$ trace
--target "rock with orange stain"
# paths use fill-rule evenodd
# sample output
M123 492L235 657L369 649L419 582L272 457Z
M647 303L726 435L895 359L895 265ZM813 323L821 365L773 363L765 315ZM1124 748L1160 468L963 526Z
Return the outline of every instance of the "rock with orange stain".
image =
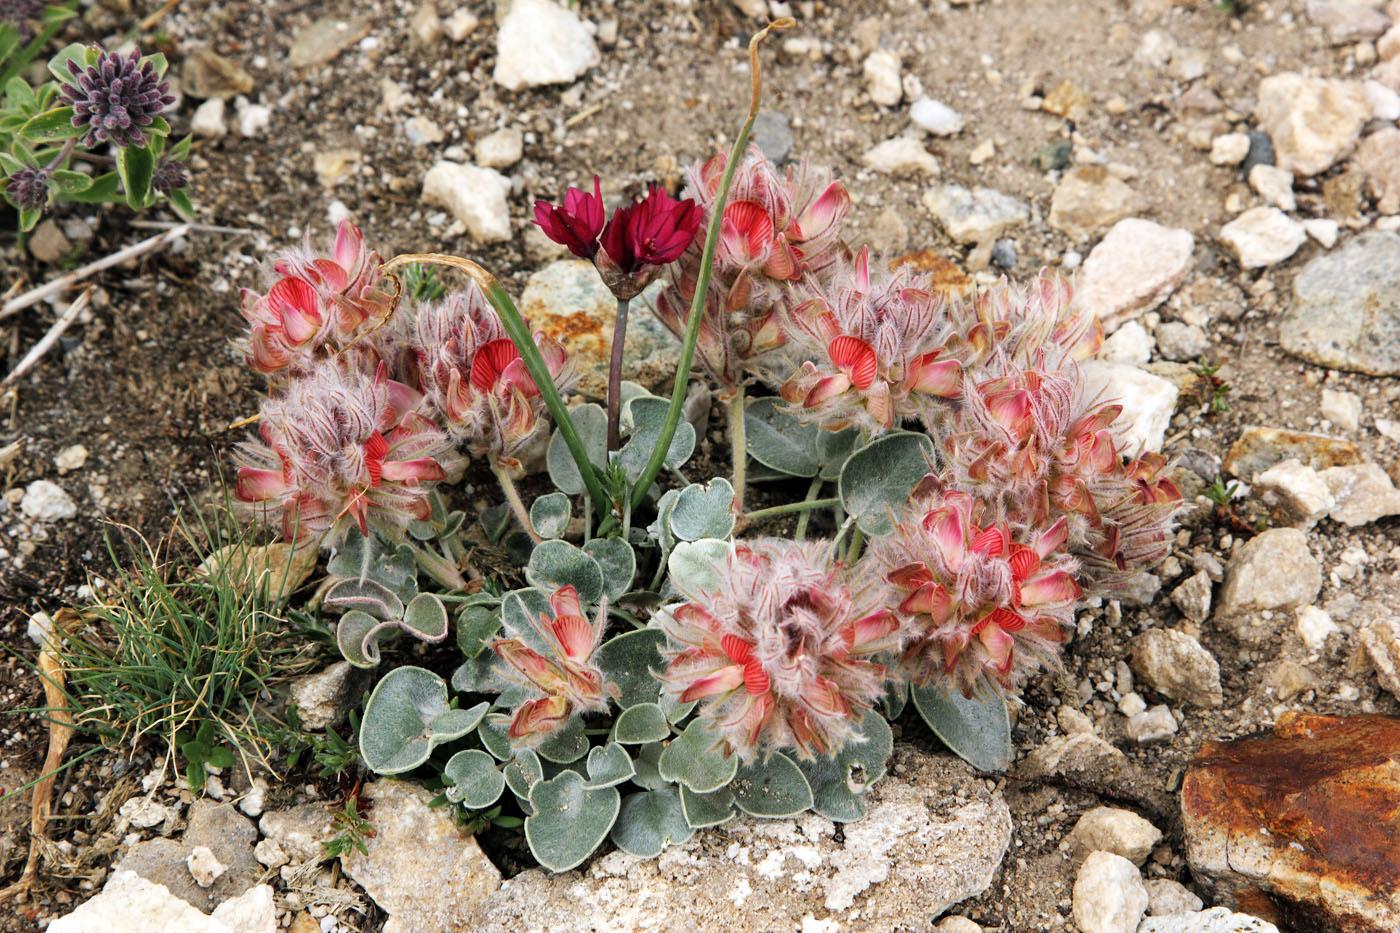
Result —
M954 263L942 254L932 249L925 249L920 251L902 256L890 261L890 269L895 272L904 267L917 274L931 276L931 289L944 297L956 297L965 295L971 292L974 281Z
M1263 917L1297 933L1392 933L1400 928L1400 718L1375 715L1336 717L1288 712L1281 717L1272 735L1221 743L1207 742L1189 767L1181 794L1188 860L1197 880L1212 892L1211 901L1232 900L1240 909Z

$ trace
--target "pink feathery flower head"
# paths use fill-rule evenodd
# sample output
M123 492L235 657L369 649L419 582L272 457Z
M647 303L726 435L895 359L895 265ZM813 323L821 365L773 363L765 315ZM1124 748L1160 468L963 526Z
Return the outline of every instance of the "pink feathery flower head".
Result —
M535 222L549 239L567 248L578 258L593 261L598 248L598 239L604 227L605 209L602 197L599 177L594 175L594 191L591 195L576 187L570 187L566 192L562 206L556 206L544 200L537 200L534 206Z
M782 384L781 393L798 419L817 422L832 430L855 424L877 433L895 427L903 418L918 417L930 424L962 390L963 363L946 355L946 344L950 336L942 303L917 279L887 272L872 280L866 249L860 250L849 273L832 280L825 288L813 287L814 296L789 311L787 331L793 347L805 351L806 361Z
M242 313L251 325L244 354L250 367L263 374L301 375L309 370L317 359L344 350L371 326L382 323L392 308L392 296L381 288L380 255L366 248L361 230L347 220L341 222L330 255L324 255L307 246L282 252L271 264L275 279L265 295L245 288L242 292Z
M534 747L574 716L589 712L606 711L609 691L594 657L606 628L606 609L601 607L592 624L584 617L578 594L574 586L565 586L550 598L552 616L541 614L537 620L532 620L533 638L514 631L507 632L511 637L494 641L490 646L504 664L503 672L507 679L527 687L539 695L523 703L511 717L508 734L513 745Z
M785 340L781 315L790 302L789 287L809 277L823 283L850 254L840 237L842 221L850 206L849 193L826 171L813 171L804 163L782 174L752 145L736 170L722 217L710 284L705 298L697 356L712 376L727 392L738 388L747 371L780 353ZM703 250L703 238L697 237L670 269L671 285L660 295L655 313L677 335L683 335L697 285ZM685 195L697 201L704 226L713 214L728 156L721 154L690 168Z
M676 260L695 240L702 214L692 199L676 201L659 186L651 186L646 197L637 203L618 208L601 233L601 251L595 255L594 262L604 282L617 298L627 301L641 292L663 266Z
M905 649L899 671L913 683L924 686L946 677L965 695L971 696L980 681L1007 690L1036 667L1057 665L1057 649L1082 591L1074 576L1078 563L1062 550L1068 536L1064 518L1043 529L1015 528L1007 522L988 519L985 503L963 492L947 490L931 477L918 489L908 517L891 535L874 539L866 559L879 568L888 587L887 603L901 619Z
M887 669L869 658L897 647L899 623L891 611L860 612L840 574L829 562L830 542L796 542L780 539L757 539L735 544L717 568L720 583L712 592L672 580L689 601L662 614L660 623L672 644L662 655L670 662L661 677L663 688L679 703L701 700L699 715L720 738L724 753L750 760L759 752L790 750L803 757L832 753L854 738L856 725L882 694Z
M261 441L243 443L235 456L239 465L235 493L237 500L252 505L255 516L267 523L279 523L285 539L301 543L337 540L352 523L365 535L373 528L391 538L401 538L409 522L430 517L430 487L462 466L449 438L417 410L422 397L412 388L388 379L382 363L374 376L334 360L324 360L309 373L291 382L283 394L263 402L259 429Z

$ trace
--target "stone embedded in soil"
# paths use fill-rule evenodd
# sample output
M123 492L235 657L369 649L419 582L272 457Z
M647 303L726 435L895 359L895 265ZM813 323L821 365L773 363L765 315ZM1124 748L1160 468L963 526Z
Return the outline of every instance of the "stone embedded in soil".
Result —
M1318 472L1294 459L1288 459L1256 475L1254 488L1263 503L1269 506L1276 521L1295 526L1305 530L1310 529L1334 508L1336 501L1329 489L1328 484Z
M1146 880L1144 884L1149 896L1148 915L1153 916L1166 916L1200 911L1203 906L1202 900L1179 882L1172 879L1160 878Z
M497 58L493 76L495 82L512 91L546 85L571 83L589 69L599 64L601 58L591 33L576 13L550 0L514 0L499 27L497 38Z
M300 68L322 66L330 63L344 50L366 36L373 25L373 20L368 17L356 17L348 19L326 17L315 21L298 31L287 54L286 63L289 68Z
M1328 514L1333 520L1352 527L1368 524L1384 517L1400 514L1400 490L1396 489L1387 473L1373 462L1350 466L1336 467L1321 471L1320 476L1336 502Z
M238 898L220 904L211 916L204 914L160 885L151 882L132 872L118 870L111 875L101 892L67 915L54 921L47 929L55 933L159 933L166 930L182 933L276 933L277 918L272 889L266 885L259 885Z
M1169 361L1183 362L1199 360L1209 348L1209 341L1204 331L1198 326L1178 321L1168 321L1161 324L1156 328L1155 335L1156 344L1162 357Z
M1352 150L1370 113L1370 107L1360 82L1307 77L1291 72L1283 72L1263 78L1258 87L1255 114L1259 127L1271 137L1279 167L1307 176L1315 175L1327 169Z
M1350 441L1325 435L1261 427L1247 427L1229 451L1222 465L1226 473L1252 483L1257 475L1286 460L1293 459L1315 470L1358 463L1362 460L1360 450Z
M1229 248L1244 269L1253 269L1274 265L1291 257L1308 238L1305 228L1276 207L1260 206L1248 210L1221 228L1219 238Z
M320 731L341 723L359 698L359 688L366 679L365 675L345 661L339 661L318 672L298 677L291 682L289 699L296 705L301 727L307 731Z
M1248 153L1250 145L1250 137L1245 133L1237 132L1218 135L1212 140L1209 159L1212 164L1220 166L1237 165L1242 162Z
M1273 924L1248 914L1236 913L1225 908L1217 907L1203 911L1185 912L1172 915L1145 918L1135 933L1280 933L1279 929ZM1196 898L1198 908L1201 902Z
M1090 854L1078 871L1073 888L1072 912L1075 922L1083 933L1135 933L1148 905L1148 896L1137 868L1131 861L1110 852L1097 851Z
M790 118L784 113L774 110L760 110L756 116L750 138L752 144L758 147L765 157L776 165L784 161L791 152L795 144L795 136L790 124Z
M1244 641L1258 641L1272 630L1260 613L1270 611L1278 622L1280 612L1313 602L1322 585L1322 566L1309 550L1306 535L1296 528L1274 528L1265 531L1246 542L1231 559L1214 617Z
M32 233L27 244L30 254L40 262L51 263L57 262L72 252L73 246L58 224L50 217L41 222Z
M1133 671L1147 686L1171 700L1185 704L1206 707L1221 707L1223 700L1218 661L1196 639L1182 632L1159 628L1146 630L1131 641Z
M1165 705L1158 705L1128 716L1123 729L1128 738L1140 744L1146 744L1168 739L1178 731L1179 726L1170 709Z
M1309 20L1324 30L1331 45L1342 45L1353 42L1377 38L1391 26L1390 17L1376 8L1378 4L1353 0L1307 0L1306 9Z
M1167 227L1142 218L1127 218L1117 222L1085 260L1076 287L1074 303L1098 316L1108 331L1151 310L1167 298L1191 269L1194 238L1188 230Z
M980 925L965 917L959 916L951 916L943 919L933 929L935 933L983 933L983 929ZM839 926L829 928L832 933L838 933ZM808 933L806 922L801 933Z
M256 883L263 871L252 850L258 833L251 821L237 813L231 805L215 803L207 800L196 800L190 807L187 827L182 839L157 838L139 842L130 848L115 868L134 871L148 880L166 887L171 893L195 906L206 910L223 900L240 895ZM216 861L227 868L207 886L197 884L188 864L189 857L199 848L206 848Z
M1208 573L1199 571L1180 584L1172 591L1171 596L1173 602L1186 618L1198 623L1203 622L1210 614L1212 595L1212 580Z
M1400 375L1400 233L1369 233L1360 235L1339 250L1318 257L1307 264L1294 279L1294 299L1280 322L1279 340L1285 350L1312 363L1336 369L1352 370L1372 375Z
M374 836L365 840L367 852L353 851L341 857L342 868L389 916L384 933L414 933L424 931L476 930L470 919L501 885L500 873L481 851L474 837L461 834L449 808L429 808L433 794L409 782L380 780L367 784L362 792L373 807Z
M35 480L26 487L24 495L20 503L20 509L25 516L38 522L53 522L71 519L77 515L77 506L69 495L58 485L48 480Z
M606 392L606 383L617 304L590 262L568 258L551 263L530 276L519 298L519 308L533 330L541 330L565 346L579 373L577 391L602 398ZM623 371L631 379L647 386L672 378L679 359L680 342L650 311L662 286L658 281L631 303L625 342Z
M964 118L958 111L939 101L925 97L915 101L910 105L909 112L912 122L923 130L934 135L943 136L956 135L964 127Z
M1361 141L1354 158L1354 165L1366 174L1368 190L1376 200L1376 208L1380 213L1389 215L1400 213L1400 129L1393 126L1382 129Z
M1372 119L1393 122L1400 119L1400 94L1376 80L1368 80L1364 82L1363 87L1372 110ZM1400 42L1400 25L1395 28L1397 38Z
M1249 172L1248 181L1252 189L1273 206L1288 213L1296 208L1296 200L1293 190L1293 174L1289 171L1272 165L1256 165Z
M475 158L478 165L489 168L507 168L520 160L523 154L523 132L517 127L507 127L486 135L477 141L475 148Z
M509 179L494 170L444 160L435 164L423 178L422 201L447 208L475 239L485 242L505 241L511 236L510 218L507 200L511 187Z
M1077 732L1072 734L1054 738L1035 748L1018 763L1016 772L1028 777L1041 777L1055 775L1101 781L1119 779L1123 773L1130 770L1128 760L1122 751L1092 733Z
M937 176L940 172L939 163L934 156L928 153L921 141L908 137L896 137L878 144L860 156L862 165L880 172L896 175L918 175Z
M322 802L311 802L285 809L265 812L259 821L258 828L264 837L275 841L292 862L320 861L325 855L324 844L337 835L333 813Z
M207 846L197 846L192 849L186 859L186 865L191 875L200 887L208 888L227 870L227 866L222 864Z
M1359 430L1363 406L1361 398L1353 392L1323 389L1319 414L1341 430L1352 432Z
M1126 183L1112 175L1103 165L1084 165L1067 172L1053 194L1048 219L1049 225L1076 240L1083 240L1134 214L1139 206L1139 197Z
M224 100L220 98L213 98L202 103L195 110L191 118L190 127L191 132L196 136L208 138L216 138L224 136L227 132L227 127L225 121L225 112L226 106Z
M509 880L477 919L472 933L513 933L525 929L592 930L703 930L707 933L749 933L757 929L797 930L804 922L829 924L815 929L890 930L907 927L916 918L932 918L988 888L1011 840L1011 815L1001 796L973 777L968 766L948 756L929 756L898 745L889 774L868 793L866 817L843 826L844 842L835 841L836 825L815 814L780 820L739 819L695 834L688 842L668 848L659 858L643 859L613 851L584 869L553 876L531 869Z
M1208 889L1211 901L1236 906L1286 928L1346 931L1350 933L1391 933L1400 927L1400 776L1400 718L1375 715L1333 717L1289 712L1281 715L1272 735L1223 743L1207 742L1188 768L1181 793L1187 859L1198 882Z
M994 239L1008 228L1023 224L1029 219L1030 209L1024 202L996 190L984 188L970 190L960 185L946 184L929 189L923 196L922 201L948 235L959 243L974 244Z
M478 26L480 21L478 16L466 7L462 7L447 17L443 24L444 31L451 41L460 43Z
M1110 852L1126 859L1140 867L1152 850L1162 838L1162 832L1136 813L1123 809L1099 806L1083 814L1061 844L1068 853L1072 862L1078 863L1096 851Z
M1123 450L1128 453L1160 450L1180 392L1170 381L1133 366L1096 360L1082 362L1083 390L1086 398L1096 398L1122 405L1122 411L1111 427Z
M1312 651L1318 651L1325 647L1327 636L1340 632L1340 630L1327 611L1315 606L1307 606L1299 609L1296 616L1295 629L1306 647Z
M1155 340L1138 321L1128 321L1112 333L1105 341L1098 358L1113 362L1142 366L1148 363L1155 348Z
M1376 672L1380 686L1400 699L1400 617L1386 617L1373 620L1359 631L1358 638Z
M183 66L181 87L184 93L193 98L228 100L238 95L250 93L254 86L254 78L237 63L215 52L207 47L196 50L186 58Z
M863 64L863 71L866 87L872 101L878 105L886 107L892 107L898 104L903 96L900 59L889 50L877 49L868 55Z
M117 814L132 827L140 829L148 829L159 825L167 820L172 814L171 808L147 796L137 796L130 798L121 804Z

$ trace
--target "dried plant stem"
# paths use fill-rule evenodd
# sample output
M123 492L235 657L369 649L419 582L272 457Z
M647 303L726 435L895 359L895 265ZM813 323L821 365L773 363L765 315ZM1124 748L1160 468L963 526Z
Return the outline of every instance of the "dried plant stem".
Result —
M629 305L629 299L618 298L611 352L607 391L607 449L610 453L620 448L620 432L619 427L621 379Z
M0 381L0 396L9 389L43 357L82 310L87 307L92 289L90 285L78 298L73 301L54 323L47 332L5 378Z
M5 302L0 308L0 320L62 291L88 276L159 248L190 230L190 224L182 223L162 233L132 245L79 268Z
M492 469L499 482L512 510L534 543L540 543L543 539L534 528L530 519L529 514L507 470L493 460Z
M732 476L732 486L734 490L732 509L735 514L743 514L746 483L747 451L745 412L745 391L743 382L741 381L727 407L731 438Z

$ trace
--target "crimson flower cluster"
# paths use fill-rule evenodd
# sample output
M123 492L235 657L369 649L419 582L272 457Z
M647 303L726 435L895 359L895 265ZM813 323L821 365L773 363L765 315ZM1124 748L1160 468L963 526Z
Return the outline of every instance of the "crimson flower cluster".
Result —
M566 247L576 256L593 262L607 287L620 300L629 300L641 292L663 266L675 260L695 239L702 213L692 200L677 201L658 186L651 186L642 201L617 208L606 222L600 180L595 175L593 195L574 187L567 190L562 207L538 200L535 205L535 222L550 239Z

